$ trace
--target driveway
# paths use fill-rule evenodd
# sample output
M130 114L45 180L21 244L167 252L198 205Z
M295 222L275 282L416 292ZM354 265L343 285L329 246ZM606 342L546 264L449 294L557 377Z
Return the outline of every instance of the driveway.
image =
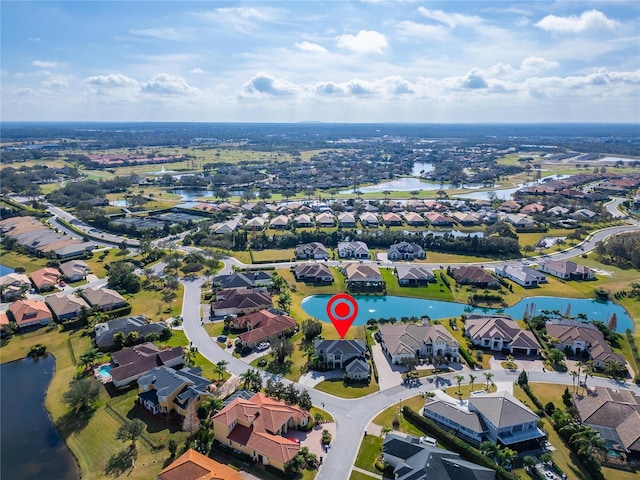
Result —
M332 422L314 426L314 427L311 431L307 432L296 430L289 430L285 436L288 438L294 438L300 441L300 445L308 447L311 453L316 454L320 458L321 456L326 457L321 441L322 435L322 431L326 429L330 432L334 439L336 435L336 424Z
M298 383L307 387L312 388L319 383L326 380L335 379L341 379L344 375L344 370L331 370L326 372L322 372L311 370L299 378Z
M375 344L370 348L372 349L373 359L377 368L378 374L378 382L381 391L394 387L402 383L402 373L405 369L404 367L397 365L392 365L379 344Z

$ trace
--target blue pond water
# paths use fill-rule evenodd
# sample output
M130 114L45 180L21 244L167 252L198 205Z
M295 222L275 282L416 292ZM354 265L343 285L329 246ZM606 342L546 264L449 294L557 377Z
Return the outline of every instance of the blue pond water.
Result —
M516 319L521 319L528 305L532 303L535 305L535 312L539 313L543 310L558 310L564 314L569 306L571 317L581 313L585 314L589 320L598 320L606 324L614 312L617 317L617 331L622 333L628 328L633 331L634 327L632 319L623 307L613 302L604 302L588 299L576 299L561 297L527 297L511 307L500 309L474 308L465 304L433 300L391 296L378 297L366 296L356 296L359 311L353 325L364 325L370 318L409 317L413 316L420 317L426 315L433 319L461 316L464 313L502 313L510 315ZM302 307L307 314L329 323L326 308L330 295L315 295L304 298L302 302Z
M3 276L8 274L14 272L14 269L1 264L0 265L0 276Z

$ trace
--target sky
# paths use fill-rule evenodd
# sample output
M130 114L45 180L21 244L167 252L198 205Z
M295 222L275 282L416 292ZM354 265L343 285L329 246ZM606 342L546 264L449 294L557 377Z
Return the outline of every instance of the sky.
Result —
M611 122L640 123L640 1L443 1L437 2L406 0L319 1L309 0L237 2L217 1L45 1L37 2L2 0L0 7L0 121L14 121L352 122L464 123Z

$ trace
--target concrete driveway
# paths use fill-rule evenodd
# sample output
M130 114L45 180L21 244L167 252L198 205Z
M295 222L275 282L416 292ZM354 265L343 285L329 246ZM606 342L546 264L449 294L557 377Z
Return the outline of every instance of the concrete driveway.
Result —
M394 387L402 383L402 373L405 369L404 367L397 365L392 365L379 344L374 344L372 347L373 360L377 368L378 374L378 382L381 391Z
M334 439L336 435L336 424L332 422L314 426L314 427L311 431L307 432L296 430L292 430L288 431L285 437L298 439L301 446L305 446L309 448L310 452L316 454L319 458L322 456L326 458L326 454L324 451L321 441L322 435L322 431L326 429L330 432Z

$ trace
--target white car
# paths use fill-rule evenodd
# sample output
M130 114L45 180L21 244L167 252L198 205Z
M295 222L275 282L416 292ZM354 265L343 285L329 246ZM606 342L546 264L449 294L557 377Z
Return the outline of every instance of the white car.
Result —
M260 351L266 350L266 349L270 348L270 343L268 342L262 342L257 346L257 350Z

